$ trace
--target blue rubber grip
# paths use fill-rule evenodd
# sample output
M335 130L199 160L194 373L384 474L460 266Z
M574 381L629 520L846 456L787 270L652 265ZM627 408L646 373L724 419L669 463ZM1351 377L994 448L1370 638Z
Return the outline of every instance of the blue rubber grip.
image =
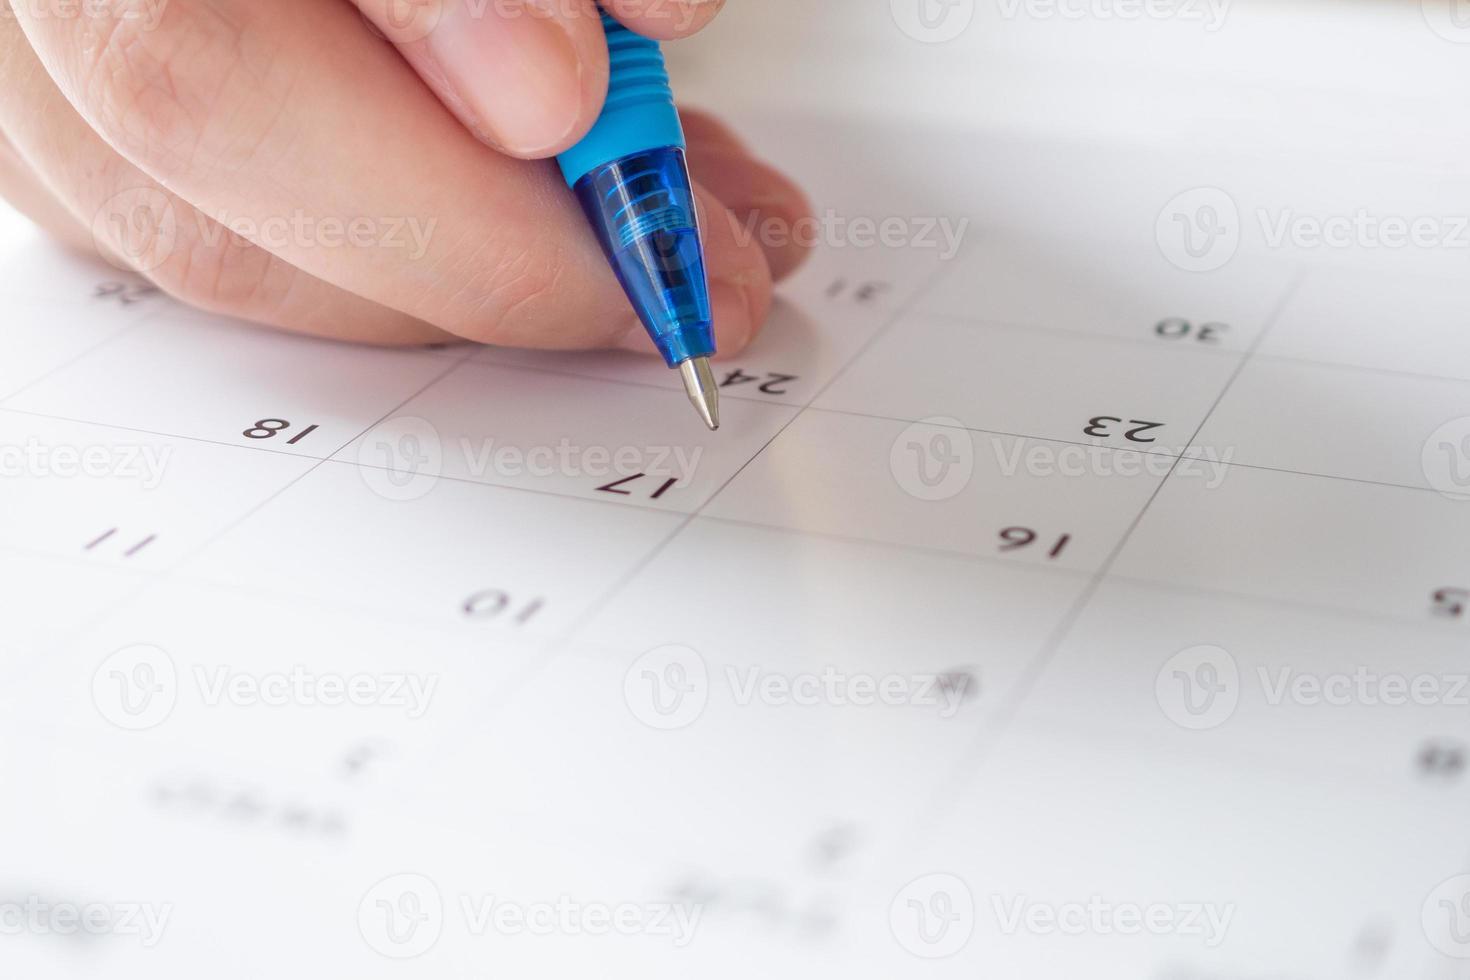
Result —
M659 42L635 34L604 12L602 19L609 50L610 68L609 88L603 112L586 137L557 158L568 186L573 186L583 177L594 170L632 155L663 147L685 147L684 135L674 103Z

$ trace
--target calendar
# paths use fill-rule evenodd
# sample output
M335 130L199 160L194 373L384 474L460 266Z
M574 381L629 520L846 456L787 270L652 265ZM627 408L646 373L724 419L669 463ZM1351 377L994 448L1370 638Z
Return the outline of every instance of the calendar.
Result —
M17 231L0 264L0 580L4 581L0 960L11 977L1088 977L1157 980L1443 980L1470 975L1470 661L1470 286L1450 249L1314 248L1310 234L1455 236L1453 210L1430 228L1416 199L1381 204L1371 230L1327 201L1364 171L1279 175L1256 159L1184 160L1120 141L1089 149L995 131L928 133L924 157L853 166L879 134L862 121L764 115L746 121L814 189L813 258L779 293L769 326L747 351L717 363L724 426L707 433L657 359L621 353L556 354L464 345L389 351L278 334L181 307L136 277Z

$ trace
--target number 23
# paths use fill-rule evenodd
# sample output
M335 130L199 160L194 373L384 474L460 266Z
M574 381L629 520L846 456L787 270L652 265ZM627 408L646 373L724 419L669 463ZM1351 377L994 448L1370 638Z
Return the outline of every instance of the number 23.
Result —
M1140 443L1152 443L1157 440L1153 437L1143 437L1142 433L1162 427L1165 423L1156 423L1139 420L1125 420L1119 417L1107 416L1098 416L1089 420L1089 424L1083 431L1086 436L1109 438L1115 434L1113 428L1114 424L1132 426L1123 433L1128 441Z

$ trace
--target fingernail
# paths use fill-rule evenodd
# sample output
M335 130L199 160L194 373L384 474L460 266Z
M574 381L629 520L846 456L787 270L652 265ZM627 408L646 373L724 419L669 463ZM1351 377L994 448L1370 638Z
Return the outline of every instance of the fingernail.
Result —
M581 102L581 65L570 33L554 14L539 9L533 0L502 0L488 4L455 0L426 41L427 49L459 103L460 111L473 114L472 126L508 152L522 156L542 155L560 146L577 124Z

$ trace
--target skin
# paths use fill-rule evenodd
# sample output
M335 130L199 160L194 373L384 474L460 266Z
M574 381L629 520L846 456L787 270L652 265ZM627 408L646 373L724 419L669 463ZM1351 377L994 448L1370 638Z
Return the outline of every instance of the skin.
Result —
M607 78L607 54L594 0L0 0L0 194L58 239L139 271L167 292L191 305L295 332L384 345L414 345L462 338L501 345L564 349L619 347L653 353L551 158L577 142L598 116ZM718 338L723 355L739 352L757 334L770 309L773 281L792 272L805 256L799 246L771 247L746 231L754 220L792 224L810 213L801 191L711 116L683 111L705 238ZM669 40L698 32L716 15L724 0L601 0L610 12L641 33ZM406 225L424 233L411 249Z

